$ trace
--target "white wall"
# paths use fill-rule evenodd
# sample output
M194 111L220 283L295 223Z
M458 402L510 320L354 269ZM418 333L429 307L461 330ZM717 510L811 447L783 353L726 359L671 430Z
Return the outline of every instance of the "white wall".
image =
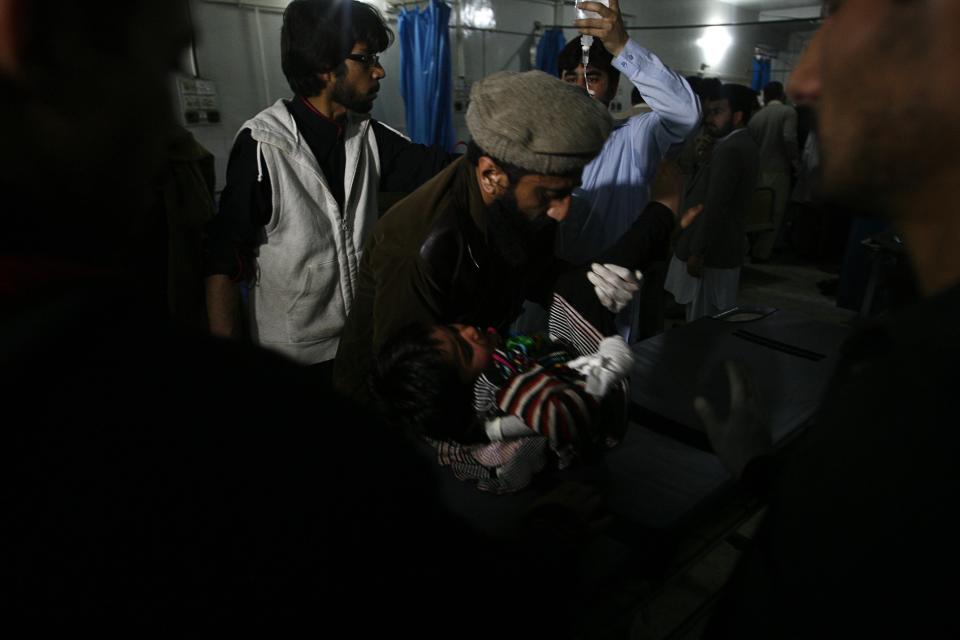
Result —
M815 30L798 31L791 34L786 48L781 54L780 58L772 63L772 80L777 80L782 82L786 87L789 80L790 72L795 66L801 56L815 33Z
M217 3L206 0L190 0L198 37L197 56L201 76L217 83L223 118L222 124L190 128L198 138L217 158L218 188L222 188L227 161L233 138L243 122L265 107L290 93L280 67L279 41L281 16L278 10L245 8L236 2ZM530 68L534 21L546 25L554 23L554 8L548 4L518 0L492 0L498 29L521 34L464 31L465 86L489 74L503 69L522 70ZM706 73L749 85L754 45L763 44L788 52L774 63L774 79L785 77L804 39L790 37L796 32L810 32L809 25L763 25L728 29L735 41L722 61ZM667 25L757 21L760 14L714 0L620 0L628 26L653 27ZM704 33L703 27L671 30L639 30L629 32L637 41L654 51L669 65L684 75L697 74L704 57L696 42ZM395 44L380 58L387 74L372 115L404 131L405 113L399 91L399 47ZM461 111L453 115L458 141L468 138ZM288 0L248 0L252 4L284 7ZM630 83L622 82L618 100L629 105ZM563 24L570 25L574 19L574 7L563 8ZM566 29L566 38L576 37L575 29ZM451 45L456 52L455 33L451 30ZM392 27L396 30L395 15L391 15ZM386 0L374 0L374 4L383 4Z
M494 72L505 70L521 71L532 69L531 48L536 46L536 40L532 37L535 22L550 24L554 21L554 9L550 5L512 0L491 0L497 22L496 29L504 31L511 31L526 34L520 35L464 30L464 75L467 95L474 82ZM454 113L454 123L457 141L468 141L469 135L464 120L465 114L464 110ZM451 30L451 43L455 46L455 33Z
M276 11L247 9L232 5L191 0L192 17L197 34L196 54L201 77L215 81L219 97L222 119L221 124L190 127L197 139L216 156L217 189L223 189L227 161L234 137L245 121L276 100L290 93L280 67L280 38L281 14ZM264 3L287 4L281 0L257 0ZM263 47L258 44L262 37Z

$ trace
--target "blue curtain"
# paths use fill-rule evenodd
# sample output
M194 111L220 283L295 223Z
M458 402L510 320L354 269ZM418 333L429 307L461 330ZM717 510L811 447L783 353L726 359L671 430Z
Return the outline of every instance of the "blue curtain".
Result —
M536 59L536 68L547 73L557 77L559 76L558 57L566 43L564 34L562 29L558 28L554 28L546 31L542 36L537 46Z
M753 65L752 90L759 92L770 82L771 74L771 60L767 58L753 59Z
M398 33L401 55L401 93L405 104L407 133L414 142L441 146L451 152L454 146L454 134L452 118L452 85L451 54L448 28L451 12L450 6L439 0L431 0L428 6L422 10L402 10L398 20Z

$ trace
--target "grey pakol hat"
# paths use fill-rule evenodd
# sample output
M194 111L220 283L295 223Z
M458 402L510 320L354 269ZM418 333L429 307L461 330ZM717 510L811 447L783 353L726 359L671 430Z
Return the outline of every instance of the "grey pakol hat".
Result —
M599 153L612 128L612 118L604 105L591 97L581 88L539 71L502 72L491 75L473 85L466 120L469 131L478 146L496 159L535 173L551 175L569 174L583 167Z

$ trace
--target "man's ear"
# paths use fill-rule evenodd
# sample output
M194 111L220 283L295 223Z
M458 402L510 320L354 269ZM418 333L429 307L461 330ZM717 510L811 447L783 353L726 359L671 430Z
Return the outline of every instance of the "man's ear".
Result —
M326 90L335 83L336 75L334 69L326 72L320 72L316 74L317 78L323 82L324 90Z
M509 179L506 174L496 162L487 156L481 156L477 163L477 173L480 187L484 194L490 197L499 197L505 190L509 188Z
M742 111L735 111L733 114L733 122L734 128L740 128L746 125L745 118L745 113Z

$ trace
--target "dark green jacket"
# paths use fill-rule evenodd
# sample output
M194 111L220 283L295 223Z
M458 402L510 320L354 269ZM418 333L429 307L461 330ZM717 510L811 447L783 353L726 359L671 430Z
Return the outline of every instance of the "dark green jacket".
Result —
M486 209L477 184L473 166L461 158L392 208L375 226L360 264L357 294L343 330L336 358L334 377L337 390L362 399L366 394L366 381L374 352L399 330L410 323L462 323L505 330L520 313L524 299L547 302L561 263L553 258L554 222L541 227L526 246L526 258L519 266L511 266L488 241Z

